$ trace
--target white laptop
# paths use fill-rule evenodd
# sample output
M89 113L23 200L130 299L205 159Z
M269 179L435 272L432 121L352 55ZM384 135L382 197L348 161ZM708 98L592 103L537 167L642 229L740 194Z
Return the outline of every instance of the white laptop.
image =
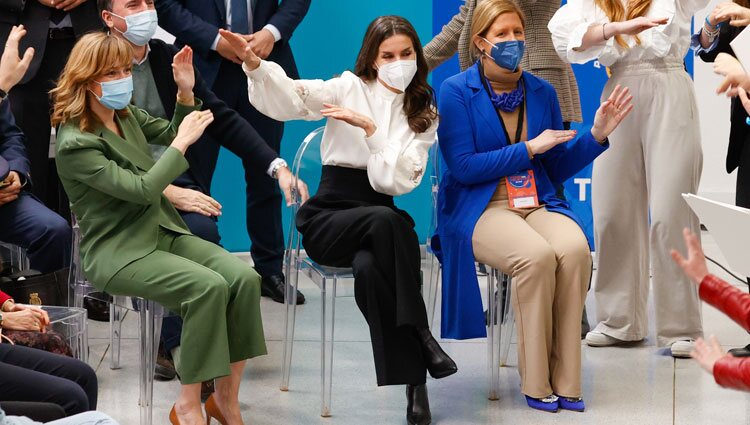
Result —
M750 239L750 210L732 205L715 201L691 194L682 194L683 197L715 240L721 252L728 262L731 269L746 277L750 277L750 248L747 243Z

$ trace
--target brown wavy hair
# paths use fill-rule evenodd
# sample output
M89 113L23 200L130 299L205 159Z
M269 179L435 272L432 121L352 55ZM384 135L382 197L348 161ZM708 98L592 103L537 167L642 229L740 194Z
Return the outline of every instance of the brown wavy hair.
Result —
M611 22L620 22L629 20L640 17L645 16L651 6L652 0L630 0L627 14L620 0L595 0L596 5L600 7L608 17ZM627 48L628 44L620 34L615 37L616 42L621 46ZM640 38L636 35L634 37L637 44L640 44Z
M383 41L395 35L406 35L412 40L417 60L417 71L414 78L406 89L403 109L408 121L409 127L416 133L422 133L429 129L438 116L434 104L434 92L432 88L427 82L427 77L429 70L417 32L409 21L399 16L381 16L372 21L368 27L355 66L354 74L366 81L373 81L377 79L377 72L373 66L378 56L380 46Z
M63 70L55 88L50 93L53 104L53 110L51 120L53 126L61 125L73 120L79 120L79 129L86 132L91 131L96 124L101 122L91 110L88 104L88 86L90 82L95 81L113 70L131 66L133 55L131 46L128 42L120 38L104 32L96 32L84 35L75 45ZM127 109L116 111L120 117L127 116Z
M741 6L746 8L750 8L750 1L748 0L734 0L734 2Z

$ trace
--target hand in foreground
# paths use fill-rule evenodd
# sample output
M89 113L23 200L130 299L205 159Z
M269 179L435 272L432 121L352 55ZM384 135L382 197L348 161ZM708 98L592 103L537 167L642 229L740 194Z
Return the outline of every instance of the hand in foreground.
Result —
M695 342L695 348L690 354L692 358L696 360L702 368L712 375L715 363L726 355L715 336L711 336L709 342L704 341L702 338L698 338Z
M201 192L196 190L170 185L164 190L164 194L173 206L180 211L197 213L209 217L217 217L221 215L222 205L211 197Z
M750 25L750 9L743 7L736 3L731 1L729 2L725 2L717 5L712 15L715 13L715 18L717 22L724 22L729 21L730 26L741 27Z
M278 184L284 195L287 206L291 206L294 202L294 197L293 192L296 192L300 197L301 204L304 204L309 198L309 193L307 185L300 179L295 179L290 170L286 167L282 167L277 170Z
M607 31L613 31L615 35L625 35L634 36L646 30L667 24L669 18L655 18L640 17L622 22L614 22L606 25Z
M49 318L47 312L38 307L32 306L23 306L15 304L13 310L3 314L2 328L6 329L24 331L37 331L44 332L49 323Z
M547 129L532 140L526 142L531 153L533 155L543 154L556 146L560 144L565 143L575 138L577 131L573 130L553 130Z
M597 141L602 142L610 135L631 112L634 106L632 103L633 97L630 93L628 88L623 88L617 85L606 101L601 104L597 111L591 131L592 134Z
M21 59L19 56L19 45L20 41L26 34L26 30L23 25L20 25L12 27L7 39L3 53L0 59L0 88L7 93L22 79L28 69L34 55L34 48L27 48Z
M681 267L690 280L699 285L708 274L708 270L705 257L698 239L696 235L686 228L683 231L683 236L688 250L687 253L688 257L686 260L677 250L673 249L670 252L675 263Z

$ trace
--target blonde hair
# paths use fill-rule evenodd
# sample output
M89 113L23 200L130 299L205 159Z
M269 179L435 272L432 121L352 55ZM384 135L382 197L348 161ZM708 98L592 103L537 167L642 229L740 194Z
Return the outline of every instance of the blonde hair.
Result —
M52 125L56 126L64 124L72 120L78 119L80 131L91 131L94 125L100 122L88 105L88 83L97 80L112 70L131 66L133 55L131 46L128 42L115 36L101 32L85 34L75 45L63 70L55 88L49 92L53 102ZM127 116L127 109L116 111L120 117Z
M498 17L506 13L514 13L518 15L524 28L525 28L525 15L514 0L483 0L476 8L474 12L471 28L471 36L470 51L471 57L475 60L480 57L481 52L474 42L476 36L485 36L490 28Z
M627 14L620 0L595 0L596 5L602 9L608 17L611 22L621 22L645 16L651 5L651 0L629 0ZM621 46L627 48L628 44L621 35L617 35L614 40ZM637 44L640 44L640 37L634 36Z

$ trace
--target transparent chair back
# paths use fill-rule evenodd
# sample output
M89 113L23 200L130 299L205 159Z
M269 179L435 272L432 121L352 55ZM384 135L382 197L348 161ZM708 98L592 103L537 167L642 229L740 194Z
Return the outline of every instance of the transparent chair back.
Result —
M285 260L285 272L288 283L285 298L286 306L281 391L289 391L293 347L296 310L296 297L300 271L309 277L320 289L321 303L321 396L320 414L324 417L331 416L331 403L335 310L335 302L339 280L353 278L351 269L328 267L316 263L306 256L302 249L301 238L295 224L295 218L301 203L300 194L293 189L294 201L290 208L291 216ZM321 127L314 130L306 136L299 148L292 164L292 171L295 181L300 179L307 184L311 196L316 193L319 185L322 163L320 153L320 146L325 128ZM354 294L351 289L345 294L338 294L339 296Z

